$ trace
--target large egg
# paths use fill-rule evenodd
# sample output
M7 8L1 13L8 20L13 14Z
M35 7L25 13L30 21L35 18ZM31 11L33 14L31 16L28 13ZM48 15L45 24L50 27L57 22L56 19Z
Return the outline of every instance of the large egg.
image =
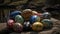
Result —
M24 17L25 20L29 20L29 18L30 18L32 14L32 10L30 9L27 9L23 10L23 11L21 15Z
M20 23L23 24L24 20L22 16L20 15L16 15L15 17L15 21Z
M50 19L51 18L51 14L48 12L44 12L43 14L43 18L46 19Z
M44 19L41 21L43 24L45 29L46 28L47 29L52 28L53 24L54 23L50 20L48 19Z
M43 30L43 24L39 22L36 22L32 24L32 30L36 31L40 31Z
M24 22L23 26L24 24L24 32L25 30L28 31L31 29L30 24L30 22L28 21L26 22Z
M31 24L35 22L40 22L40 17L36 15L34 15L30 17L30 22Z
M16 15L21 15L22 12L17 10L15 11L14 11L10 13L10 17L15 18Z
M7 26L8 28L12 28L14 23L15 23L14 20L10 19L7 21Z
M14 31L16 32L20 32L24 29L23 28L22 24L18 23L14 23L13 28Z

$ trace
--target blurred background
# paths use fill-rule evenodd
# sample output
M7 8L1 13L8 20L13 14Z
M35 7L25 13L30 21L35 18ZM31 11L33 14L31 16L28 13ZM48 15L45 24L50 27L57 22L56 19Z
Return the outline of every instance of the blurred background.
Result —
M6 22L9 16L8 16L10 13L11 12L14 10L20 10L21 11L28 8L34 10L38 11L38 12L42 11L42 8L45 7L46 7L46 8L48 11L49 12L53 15L52 16L56 18L57 17L60 17L60 0L0 0L0 23L2 23ZM58 19L59 19L60 18L58 18Z

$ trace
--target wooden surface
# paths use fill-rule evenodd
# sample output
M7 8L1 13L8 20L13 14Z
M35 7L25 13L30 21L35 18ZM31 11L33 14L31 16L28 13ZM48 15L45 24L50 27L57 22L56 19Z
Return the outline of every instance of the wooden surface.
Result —
M60 34L60 20L59 20L52 18L51 19L53 22L54 23L53 28L45 31L37 32L32 31L28 32L24 32L18 33L14 32L10 33L8 32L10 34ZM0 23L0 32L1 34L5 34L5 32L8 33L5 31L3 31L7 29L5 29L6 27L6 23Z

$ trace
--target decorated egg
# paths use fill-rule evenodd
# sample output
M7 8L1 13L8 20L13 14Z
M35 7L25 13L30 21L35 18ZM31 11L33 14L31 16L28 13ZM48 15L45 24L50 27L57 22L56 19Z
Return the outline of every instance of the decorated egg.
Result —
M20 15L16 15L15 17L15 21L20 23L23 24L24 20L22 16Z
M29 20L29 18L30 18L32 14L32 10L30 9L27 9L23 10L23 11L21 15L24 17L25 20Z
M10 17L15 18L16 15L21 15L22 12L17 10L15 11L14 11L10 13Z
M20 32L24 29L23 28L22 24L18 23L14 23L13 28L14 31L16 32Z
M43 30L43 24L39 22L36 22L32 24L32 30L36 31L40 31Z
M36 11L32 11L33 15L37 15L39 13Z
M45 29L46 28L47 29L52 28L53 24L54 23L50 20L48 19L44 19L41 21L43 24Z
M31 29L30 24L30 22L28 21L26 22L24 22L23 26L24 24L24 30L27 31Z
M14 23L15 23L14 20L10 19L7 21L7 26L8 28L12 28Z
M37 15L39 16L43 13L38 13L37 11L32 11L33 15Z
M43 18L46 19L50 19L51 18L51 14L48 12L44 12L43 14Z
M34 15L30 17L30 22L31 24L35 22L40 22L40 17L36 15Z

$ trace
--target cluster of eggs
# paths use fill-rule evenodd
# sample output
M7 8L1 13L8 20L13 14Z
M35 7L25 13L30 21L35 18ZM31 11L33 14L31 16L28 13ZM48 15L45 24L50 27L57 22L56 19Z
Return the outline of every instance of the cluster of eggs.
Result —
M13 16L14 20L10 19L8 20L7 24L9 28L13 28L14 31L20 32L24 30L28 30L39 31L43 30L43 28L47 28L45 29L50 28L51 28L53 24L51 20L50 21L51 16L48 12L40 13L39 13L35 11L33 11L29 9L26 9L22 12L17 12L19 11L11 13L12 17L13 15L14 17ZM18 13L19 13L19 14L18 15Z

